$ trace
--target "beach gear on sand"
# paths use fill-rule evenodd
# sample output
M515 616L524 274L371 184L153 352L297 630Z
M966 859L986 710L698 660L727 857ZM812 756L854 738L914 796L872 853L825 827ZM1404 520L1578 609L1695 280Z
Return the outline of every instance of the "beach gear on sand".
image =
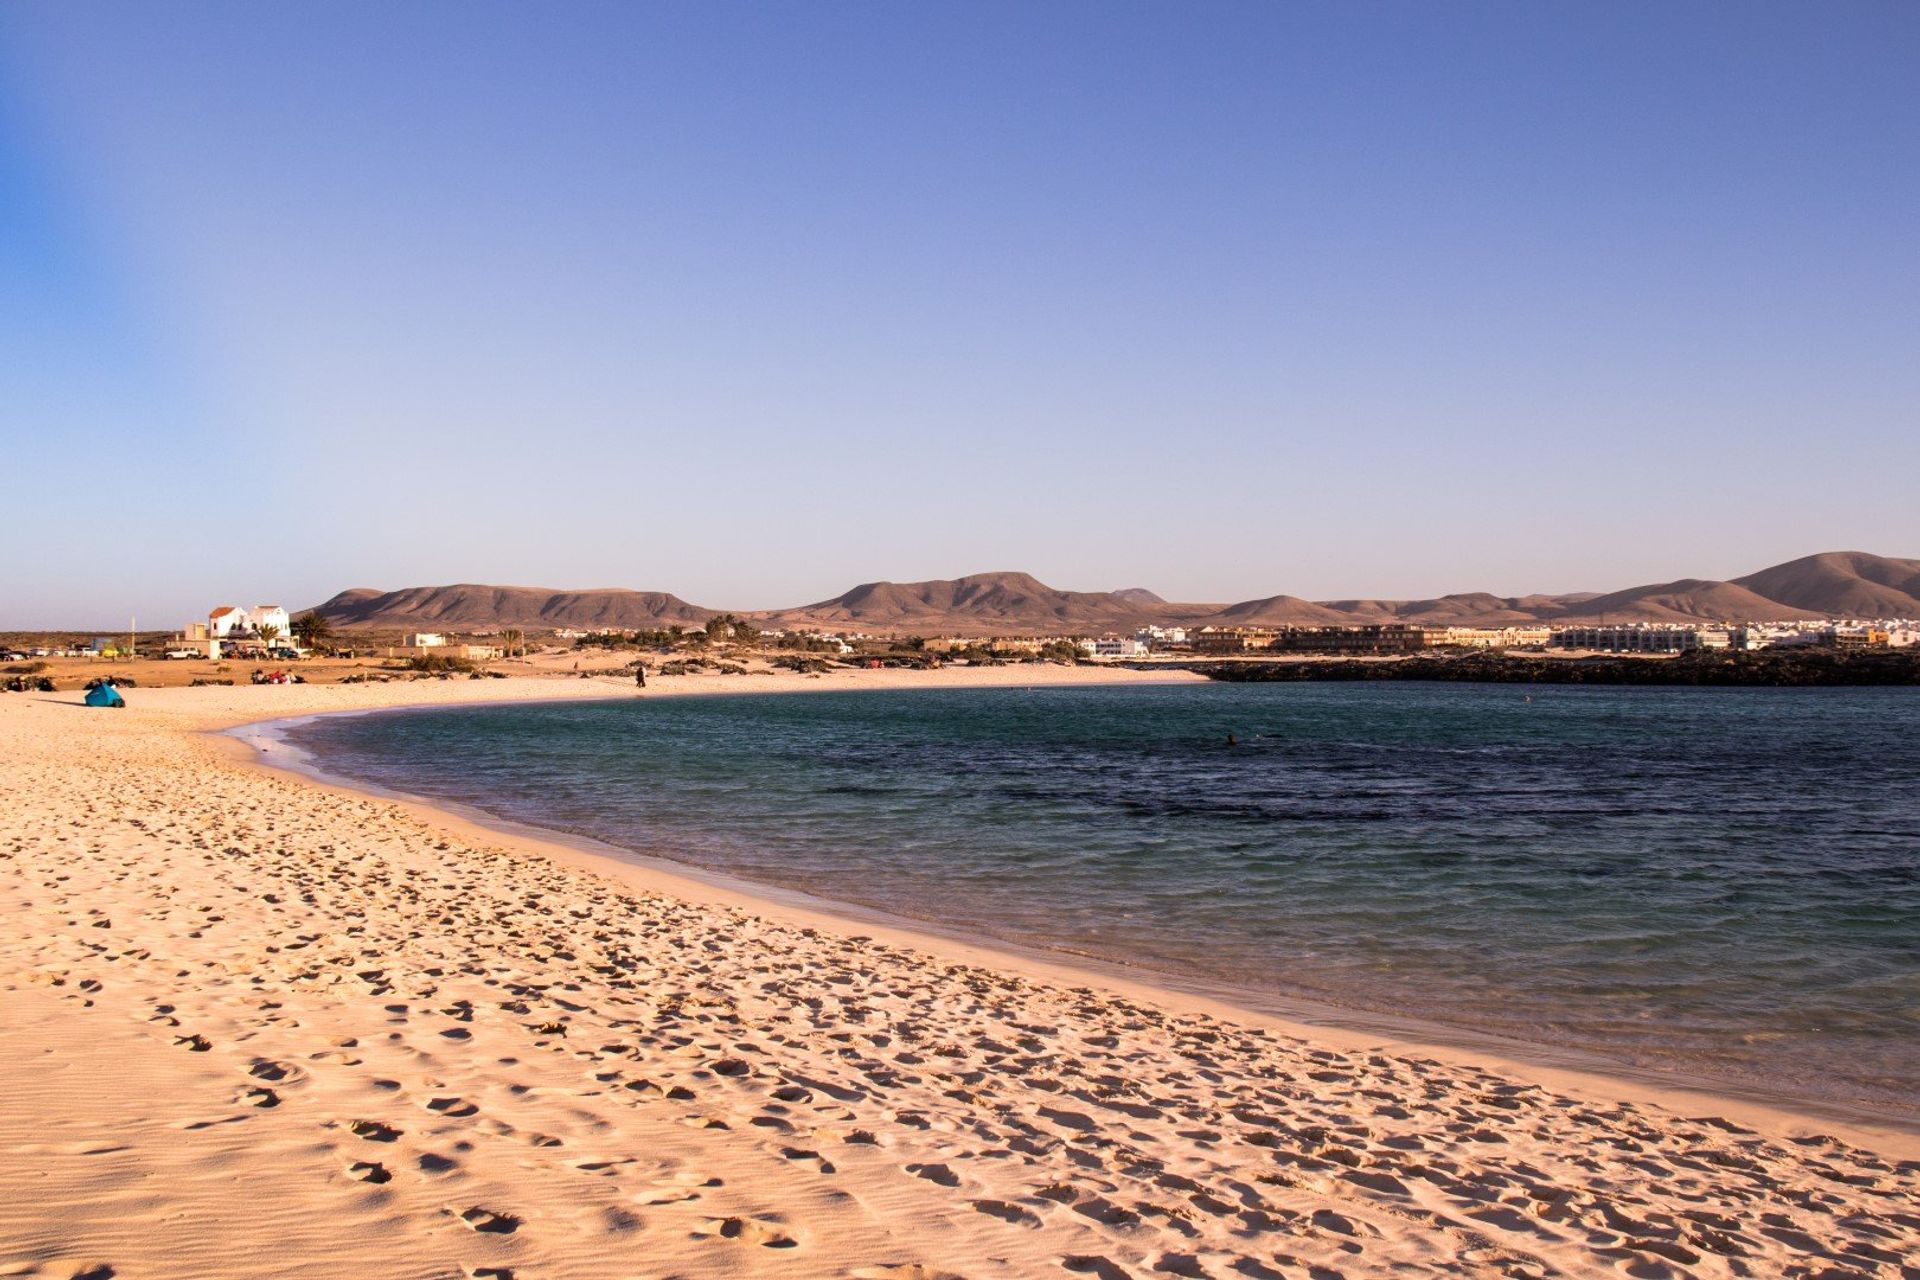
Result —
M110 684L102 683L87 692L85 698L86 705L94 707L123 707L127 704L117 688Z

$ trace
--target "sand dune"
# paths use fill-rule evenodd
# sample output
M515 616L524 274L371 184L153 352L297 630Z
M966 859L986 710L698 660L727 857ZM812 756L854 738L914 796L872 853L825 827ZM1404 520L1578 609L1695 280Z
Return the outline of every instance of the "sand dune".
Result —
M0 1275L177 1277L994 1276L1366 1277L1383 1275L1900 1276L1920 1257L1920 1145L1904 1134L1845 1129L1686 1096L1668 1100L1361 1035L1309 1029L878 926L866 927L568 848L506 837L427 809L314 784L242 757L274 754L192 731L275 715L431 700L593 696L613 691L588 680L145 691L127 712L84 711L67 698L0 698L0 1080ZM993 670L943 678L1003 683L1020 674Z

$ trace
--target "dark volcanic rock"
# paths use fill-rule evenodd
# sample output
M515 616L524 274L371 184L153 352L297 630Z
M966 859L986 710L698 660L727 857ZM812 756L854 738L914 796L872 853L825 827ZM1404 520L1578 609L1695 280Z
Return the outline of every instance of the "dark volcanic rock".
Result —
M1615 684L1695 686L1920 686L1920 653L1900 651L1846 652L1814 649L1737 653L1705 652L1668 659L1600 656L1576 659L1542 658L1501 655L1422 656L1382 661L1249 660L1192 664L1192 669L1223 682L1409 680L1555 684Z

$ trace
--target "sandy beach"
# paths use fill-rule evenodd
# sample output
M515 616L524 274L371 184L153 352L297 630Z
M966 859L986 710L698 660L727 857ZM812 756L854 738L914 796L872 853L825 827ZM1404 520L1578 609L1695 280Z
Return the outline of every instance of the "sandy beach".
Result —
M1920 1275L1920 1139L1893 1128L1832 1124L1740 1102L1649 1089L1356 1031L1304 1026L1112 977L822 912L272 769L274 751L209 731L302 714L469 701L634 696L620 681L557 678L129 691L128 710L86 710L75 693L0 696L0 1276L281 1277L1053 1276L1369 1277L1375 1275L1873 1277ZM646 694L1148 679L1122 670L1001 669L659 679Z

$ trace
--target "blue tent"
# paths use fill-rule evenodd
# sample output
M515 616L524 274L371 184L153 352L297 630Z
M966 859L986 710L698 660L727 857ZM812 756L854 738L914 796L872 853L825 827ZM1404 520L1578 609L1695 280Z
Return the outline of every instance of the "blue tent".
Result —
M114 686L103 683L88 691L85 697L86 705L96 707L122 707L126 705L122 696Z

